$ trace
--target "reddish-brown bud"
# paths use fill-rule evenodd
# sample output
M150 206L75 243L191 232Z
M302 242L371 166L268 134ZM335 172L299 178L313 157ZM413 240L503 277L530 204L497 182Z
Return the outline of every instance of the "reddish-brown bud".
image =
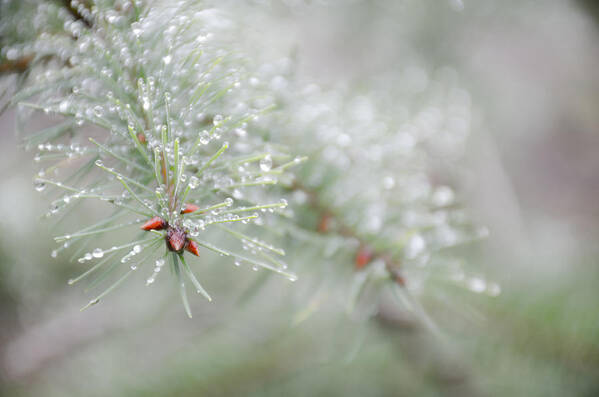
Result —
M404 277L398 274L396 274L394 278L394 281L401 286L404 287L406 286L406 282Z
M197 256L200 256L199 251L199 247L197 243L195 241L191 240L188 239L188 242L185 248L188 251L193 254Z
M143 133L139 133L137 136L138 139L141 144L146 144L147 141L145 135Z
M185 214L194 212L200 209L200 207L194 204L188 203L186 203L181 211L181 214Z
M167 225L165 221L161 218L157 216L155 216L150 219L144 223L140 228L147 231L152 230L160 230L165 229Z
M361 246L363 247L360 247L356 255L355 260L355 265L356 269L360 269L364 268L367 264L371 262L373 255L371 249L365 246Z
M326 233L329 231L331 220L331 215L327 213L323 213L321 217L318 226L317 230L321 233Z
M187 238L186 234L181 228L175 227L170 227L167 229L166 238L165 236L166 244L168 249L175 252L180 253L182 252L186 244Z

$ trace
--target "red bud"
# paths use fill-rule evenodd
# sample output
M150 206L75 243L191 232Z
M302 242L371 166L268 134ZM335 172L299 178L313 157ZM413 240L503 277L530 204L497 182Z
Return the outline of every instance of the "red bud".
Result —
M372 258L372 251L367 247L360 247L360 248L356 255L355 261L355 265L356 269L360 269L364 268L367 264L371 262Z
M181 214L185 214L194 212L200 209L200 207L194 204L188 203L187 202L182 210L181 209Z
M150 219L144 223L140 228L147 231L152 230L161 230L165 228L166 226L166 222L161 218L157 216L155 216Z
M406 282L404 277L398 274L394 277L395 282L401 286L404 287L406 286Z
M328 213L324 213L321 217L318 226L317 230L321 233L325 233L329 231L330 225L331 217Z
M197 256L200 256L199 252L199 248L197 243L196 242L192 240L188 240L188 245L184 248L191 253Z
M169 227L167 231L166 240L168 249L176 252L181 253L181 252L185 246L186 242L186 234L182 229L178 228Z
M141 144L145 144L147 141L145 135L141 133L140 132L137 136L138 139Z

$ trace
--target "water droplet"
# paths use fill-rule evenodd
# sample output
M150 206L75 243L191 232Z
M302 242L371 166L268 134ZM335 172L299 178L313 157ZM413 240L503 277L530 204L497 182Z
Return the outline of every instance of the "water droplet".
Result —
M132 252L136 254L140 252L141 252L142 249L140 245L135 245L133 248Z
M210 143L210 136L208 132L207 131L203 131L200 133L200 137L199 139L201 144L205 145L209 143Z
M383 187L388 190L392 189L395 185L395 181L393 177L391 176L387 176L383 178Z
M224 202L225 202L226 206L228 206L229 207L233 205L233 199L229 197L227 198L226 198Z
M44 190L46 187L46 183L40 180L36 180L34 183L34 187L36 191L40 192Z
M338 145L342 147L346 147L350 145L352 140L350 136L342 133L338 135L336 140Z
M59 110L61 113L65 113L67 112L69 107L69 103L67 100L63 100L59 105Z
M487 288L487 293L491 296L495 297L500 295L501 293L501 287L496 283L489 283L488 287Z
M432 201L434 205L439 206L446 206L452 204L455 196L453 191L450 187L446 186L439 186L434 192L432 196Z
M481 227L476 230L476 235L480 238L486 238L489 236L490 232L488 228L486 227Z
M213 121L213 125L219 125L223 120L223 116L219 114L218 114L214 116Z
M485 291L486 289L486 283L483 279L475 277L472 277L468 282L468 288L472 291L477 293L481 293Z
M93 108L94 115L97 117L101 117L103 115L103 111L104 111L103 107L99 105L98 105Z
M235 199L239 200L243 199L244 196L242 192L238 189L234 189L234 190L232 194Z
M172 60L172 56L170 54L162 58L162 62L163 61L165 65L169 65L170 64Z
M104 254L103 250L99 248L97 248L92 251L92 256L95 258L102 258Z
M135 23L131 24L132 32L135 36L139 38L143 32L143 30L141 27L139 22L133 22Z
M423 237L419 234L415 234L410 240L406 248L406 258L413 259L424 251L426 247L426 242Z
M190 189L194 189L198 187L199 185L199 178L198 178L195 176L191 176L189 180L189 185Z
M103 164L102 160L99 159L95 161L95 165L99 167L102 167L103 165Z
M259 166L260 164L260 169L264 172L269 172L272 166L272 159L270 155L271 154L267 155L262 159L260 161Z
M51 257L54 258L56 258L58 254L58 251L57 250L53 250L51 253Z
M9 60L16 60L19 56L19 50L15 48L9 48L6 53L6 58Z

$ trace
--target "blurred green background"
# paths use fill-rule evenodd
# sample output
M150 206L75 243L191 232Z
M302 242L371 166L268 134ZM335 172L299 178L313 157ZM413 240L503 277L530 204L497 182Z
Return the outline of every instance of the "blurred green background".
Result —
M426 328L412 313L384 300L374 319L348 318L341 309L344 303L327 301L327 293L302 277L293 285L272 277L257 293L247 293L261 274L220 264L218 257L204 256L200 274L217 299L211 304L193 298L194 320L187 319L167 276L148 289L141 276L114 292L100 305L81 313L78 309L92 296L81 286L69 287L65 281L82 270L80 264L50 257L52 237L64 230L77 230L74 224L39 221L47 206L30 183L36 169L31 153L23 152L13 132L15 112L7 111L0 120L0 393L9 396L195 396L199 395L512 396L599 396L599 204L599 25L594 1L404 1L338 2L301 8L302 1L272 2L272 14L257 35L281 32L297 43L301 72L324 83L336 84L383 72L392 72L397 64L452 66L471 95L476 117L465 163L469 172L461 182L470 212L492 232L485 242L463 248L460 253L503 287L499 297L489 297L446 285L428 284L419 300L431 323ZM86 224L94 218L94 209L89 207L80 220Z

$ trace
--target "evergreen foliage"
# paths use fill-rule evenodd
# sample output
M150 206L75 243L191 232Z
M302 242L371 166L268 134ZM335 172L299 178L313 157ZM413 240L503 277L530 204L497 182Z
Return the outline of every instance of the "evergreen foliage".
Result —
M147 285L152 284L167 261L175 276L187 314L191 316L185 287L188 282L208 300L212 299L183 252L214 251L227 262L271 270L295 281L297 277L282 258L288 250L301 276L312 277L317 284L338 285L350 312L365 291L374 298L389 285L400 295L406 284L415 292L431 279L458 283L476 292L499 293L499 287L465 271L460 261L446 256L447 249L485 236L485 230L473 227L450 186L470 128L470 103L468 94L460 88L454 72L447 68L432 72L407 69L412 78L394 82L394 90L388 90L390 75L375 78L368 93L356 87L322 88L295 75L293 61L288 58L263 64L245 55L235 39L239 28L226 12L202 2L102 1L73 1L67 4L44 2L39 4L7 2L3 7L17 7L19 12L33 12L34 35L21 35L2 50L2 56L14 64L26 61L26 75L8 104L20 107L18 126L26 148L38 150L35 159L42 167L34 181L36 190L47 192L51 202L47 216L77 216L76 205L85 198L110 205L113 210L95 223L57 237L53 258L69 249L80 263L89 262L93 265L70 283L95 275L92 285L105 281L108 287L87 305L95 304L145 263L155 264L153 270L148 270ZM105 247L96 246L99 236L123 229L130 231L130 238ZM29 125L34 112L45 112L53 124L37 131ZM266 241L274 239L286 245L282 249ZM14 31L17 27L6 24L3 31ZM328 270L321 264L335 258ZM430 80L423 90L418 80ZM238 240L238 249L231 248L231 240Z

